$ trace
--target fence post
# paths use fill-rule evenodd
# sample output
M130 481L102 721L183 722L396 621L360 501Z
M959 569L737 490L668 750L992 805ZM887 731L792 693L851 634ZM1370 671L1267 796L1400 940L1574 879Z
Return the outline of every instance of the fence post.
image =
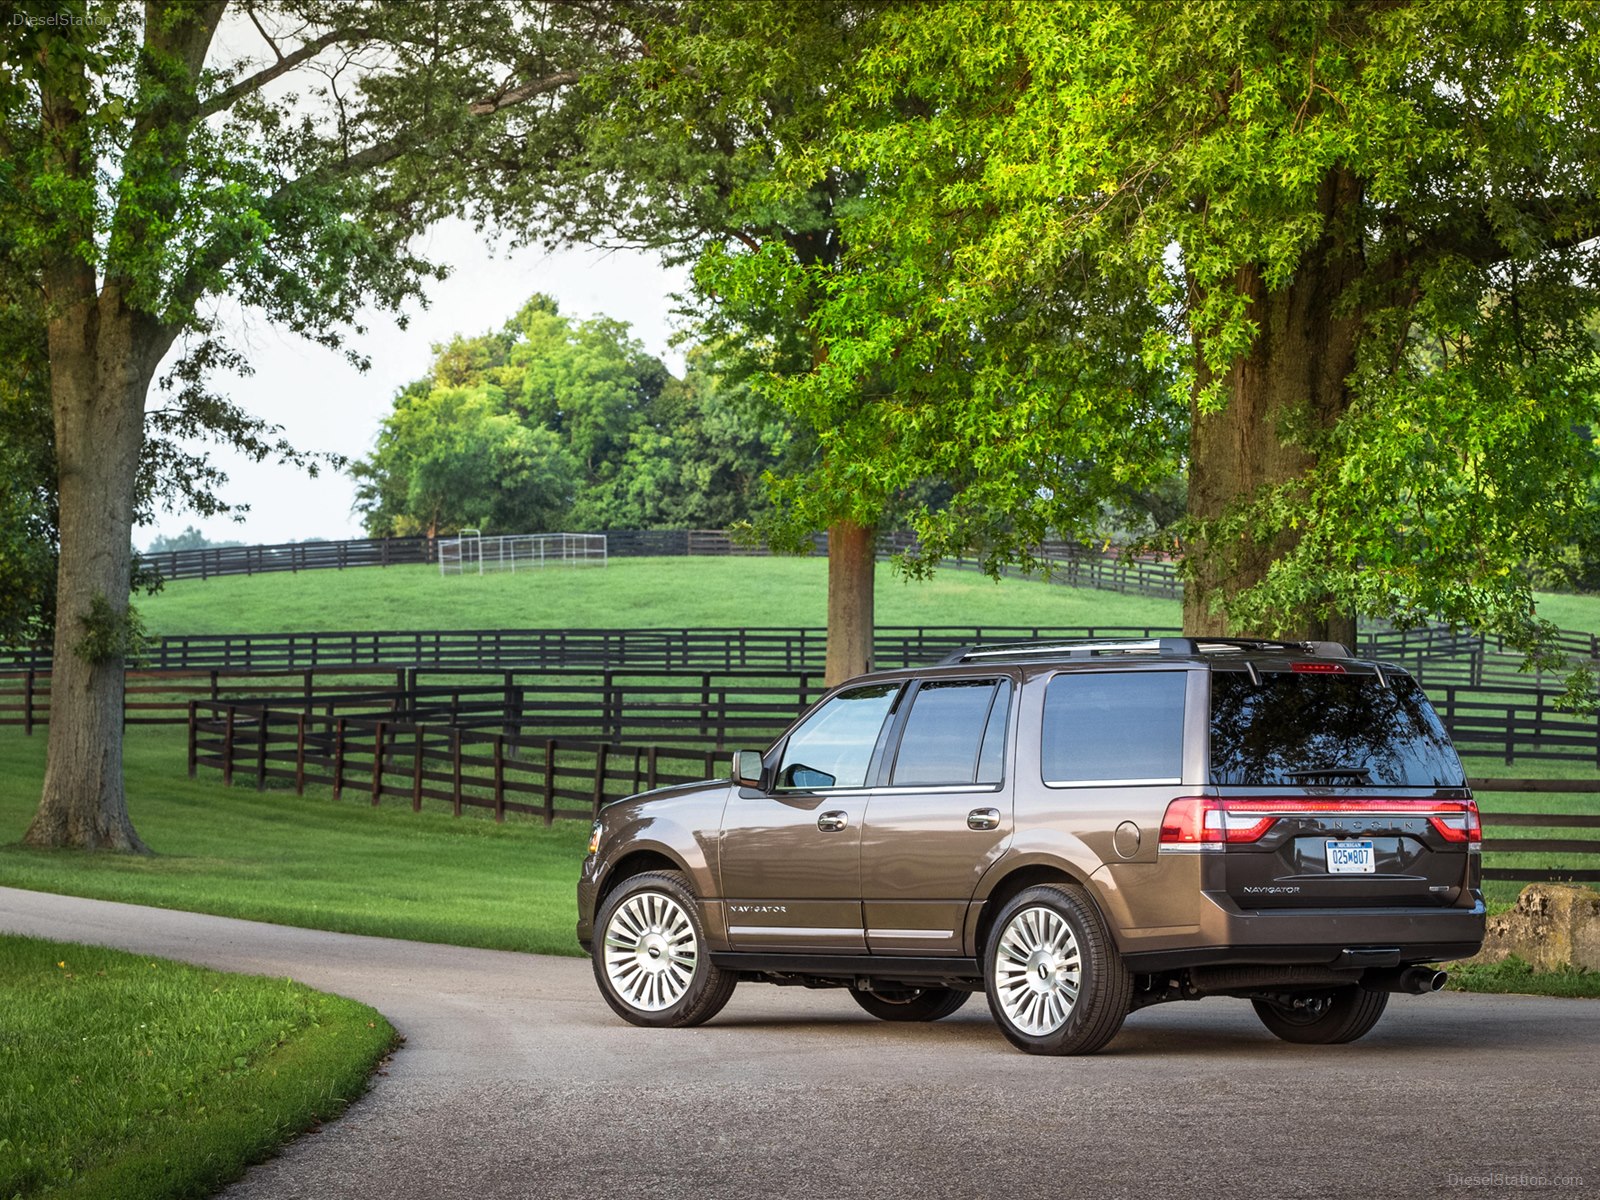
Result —
M342 797L345 749L346 718L340 716L335 723L335 733L333 775L333 799L338 802Z
M597 818L604 798L604 788L609 747L605 743L598 745L593 790L593 799L592 808L593 814Z
M265 785L269 730L268 709L263 705L259 710L258 741L256 771L257 776L256 785L257 791L264 791Z
M223 773L225 786L231 786L233 771L233 754L235 711L231 704L226 711L224 726L223 753Z
M493 740L493 760L494 782L493 786L494 804L494 817L497 822L504 822L504 768L503 735L496 734Z
M296 713L296 738L295 781L296 793L299 797L304 795L305 775L305 728L307 717L307 713Z
M452 804L453 816L460 817L462 804L462 776L461 731L458 727L451 726L452 777L453 781Z
M658 747L653 744L647 749L647 789L654 790L658 785Z
M1506 716L1504 751L1504 763L1509 766L1514 760L1514 737L1516 714L1516 707L1507 705Z
M544 806L543 819L546 826L553 825L555 793L555 761L556 743L555 739L547 739L545 745L543 792L543 802Z
M415 727L415 747L413 769L413 787L412 806L414 812L420 812L422 805L423 771L424 763L424 731L420 724Z
M376 725L374 747L373 769L371 785L371 805L376 806L380 804L384 759L386 723L380 720Z
M34 721L33 715L36 675L34 670L30 668L26 673L25 680L24 715L24 727L26 736L32 736Z
M699 733L701 737L706 736L709 713L711 677L709 673L703 673L701 681L701 700Z
M198 752L197 739L197 701L191 699L188 704L187 768L188 777L192 779L197 775Z

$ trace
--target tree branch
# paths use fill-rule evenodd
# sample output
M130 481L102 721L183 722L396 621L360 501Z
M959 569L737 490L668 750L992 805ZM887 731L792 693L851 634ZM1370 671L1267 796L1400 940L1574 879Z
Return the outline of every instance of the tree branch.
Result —
M371 36L371 30L363 28L329 32L304 44L289 54L280 55L274 64L236 82L199 106L199 115L202 119L226 110L242 96L253 93L334 45L350 41L359 41Z
M548 93L568 84L577 82L582 76L580 71L567 70L506 90L469 105L468 110L473 116L486 116L523 102L535 96Z

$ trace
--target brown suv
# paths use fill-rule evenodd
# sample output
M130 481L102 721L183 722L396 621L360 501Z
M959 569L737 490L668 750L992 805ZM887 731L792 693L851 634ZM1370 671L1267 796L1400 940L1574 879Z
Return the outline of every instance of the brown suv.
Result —
M1478 812L1447 734L1417 684L1399 666L1354 660L1334 644L1164 638L1149 641L1028 643L968 649L931 668L864 675L830 692L765 753L739 752L733 780L665 788L606 806L597 822L578 890L579 934L607 1003L631 1023L656 1026L697 1025L721 1010L739 980L847 988L865 1011L887 1020L936 1020L982 989L1006 1038L1033 1054L1091 1053L1112 1039L1131 1010L1164 1001L1226 996L1249 998L1267 1029L1289 1042L1336 1043L1362 1037L1380 1017L1390 993L1436 991L1445 976L1424 964L1474 954L1484 933Z

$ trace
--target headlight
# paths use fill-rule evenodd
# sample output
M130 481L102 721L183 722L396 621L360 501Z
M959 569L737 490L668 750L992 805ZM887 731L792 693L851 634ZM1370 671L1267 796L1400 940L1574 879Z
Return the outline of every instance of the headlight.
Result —
M591 857L597 853L601 839L602 825L600 821L596 820L592 826L591 836L588 843L587 854Z

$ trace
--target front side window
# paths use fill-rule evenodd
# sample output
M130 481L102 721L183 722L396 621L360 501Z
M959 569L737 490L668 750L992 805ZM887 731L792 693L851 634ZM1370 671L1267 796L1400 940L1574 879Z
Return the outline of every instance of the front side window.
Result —
M1005 732L1010 693L1010 681L988 679L944 681L923 684L916 693L902 733L890 781L892 786L935 786L1000 783Z
M1183 725L1187 672L1178 671L1146 672L1127 671L1111 673L1084 672L1057 675L1050 683L1045 694L1041 752L1041 775L1047 784L1134 783L1181 782Z
M778 776L778 788L805 790L836 787L864 787L874 750L899 692L899 684L880 684L856 688L833 697L809 717L788 738Z

